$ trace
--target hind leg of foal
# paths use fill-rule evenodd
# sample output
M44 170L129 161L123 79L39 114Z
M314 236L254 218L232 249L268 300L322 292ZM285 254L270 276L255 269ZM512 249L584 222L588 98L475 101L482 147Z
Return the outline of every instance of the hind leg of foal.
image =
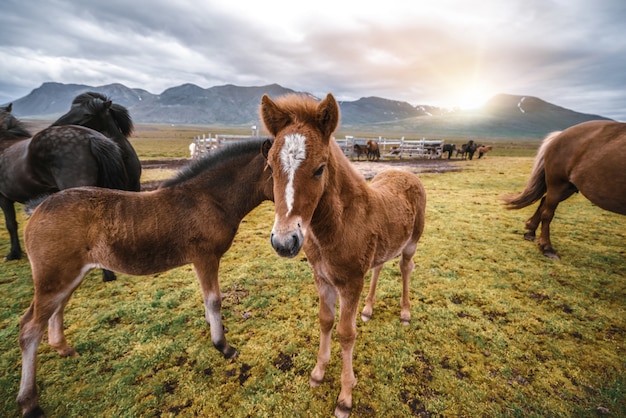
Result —
M48 320L54 313L55 307L50 304L43 303L39 303L36 297L20 321L19 342L20 348L22 352L22 369L20 387L17 399L17 402L21 409L23 416L34 416L32 417L45 416L39 405L36 383L36 358L38 347L41 341Z
M410 310L410 277L414 267L414 262L412 259L416 251L417 243L413 243L406 246L403 251L399 264L402 278L402 282L401 311L400 318L402 325L409 325L411 317Z
M78 355L77 351L67 343L64 332L63 317L65 307L69 299L69 295L54 312L48 321L48 341L50 346L56 350L61 357L77 357Z
M369 291L365 301L365 305L361 313L361 318L363 322L367 322L372 318L373 312L373 308L376 300L376 296L375 296L379 275L383 266L383 265L372 268L372 273Z
M236 349L229 345L225 337L224 329L221 316L221 304L222 300L218 278L219 258L209 256L200 263L194 263L194 267L196 272L203 295L205 310L205 318L210 327L211 338L215 348L221 352L225 358L232 358L238 355Z

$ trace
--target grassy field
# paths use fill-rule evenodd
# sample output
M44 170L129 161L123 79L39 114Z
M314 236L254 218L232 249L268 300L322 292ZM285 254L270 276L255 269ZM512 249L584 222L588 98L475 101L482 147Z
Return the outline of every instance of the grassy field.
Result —
M543 258L535 244L522 240L523 224L536 208L506 212L498 197L522 189L532 165L532 146L511 144L497 148L482 160L460 162L462 171L420 175L428 194L426 230L417 251L411 285L412 323L404 328L399 321L400 276L396 260L382 271L373 319L366 324L359 320L354 365L358 383L353 393L355 417L517 417L626 416L626 230L623 217L599 209L578 195L561 205L552 224L553 244L563 259L559 261ZM118 417L194 416L217 417L330 417L340 386L340 349L335 337L325 382L317 389L308 387L308 375L315 363L318 343L317 295L304 254L288 261L275 255L268 241L273 221L273 205L266 202L244 219L232 248L223 259L220 274L227 339L241 354L234 360L226 360L212 347L197 283L190 265L149 277L120 276L116 282L102 283L99 272L91 272L71 299L65 314L66 336L82 356L63 360L44 341L39 348L38 385L43 409L53 417L113 416ZM29 263L24 260L0 264L0 409L5 417L19 416L15 401L19 385L21 362L17 339L19 318L33 299ZM142 158L186 158L193 128L139 129L133 142ZM3 224L0 230L0 255L8 252L8 237ZM27 220L20 214L21 228Z

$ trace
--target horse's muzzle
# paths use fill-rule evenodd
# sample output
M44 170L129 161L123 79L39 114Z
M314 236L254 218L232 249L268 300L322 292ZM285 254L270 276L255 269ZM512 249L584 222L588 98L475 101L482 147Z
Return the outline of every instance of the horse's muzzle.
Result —
M272 232L270 240L273 247L278 255L282 257L292 258L296 256L301 249L304 242L304 237L301 230L297 229L298 230L281 235Z

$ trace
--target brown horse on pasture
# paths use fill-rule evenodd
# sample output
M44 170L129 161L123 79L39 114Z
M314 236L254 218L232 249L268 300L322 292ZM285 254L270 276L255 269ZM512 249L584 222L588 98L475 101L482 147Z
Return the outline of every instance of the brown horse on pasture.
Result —
M34 299L20 322L19 342L22 353L22 378L17 402L25 416L39 416L44 414L39 406L36 385L36 354L47 324L49 344L62 356L77 356L76 351L66 341L63 328L63 312L71 296L91 268L98 267L133 275L152 275L192 262L202 291L206 317L214 346L228 359L238 353L226 342L221 317L221 296L218 280L218 269L221 257L230 248L242 218L263 201L273 199L271 175L261 154L262 140L252 140L225 147L191 164L175 178L165 181L158 190L143 192L130 192L90 187L67 189L50 196L35 209L25 228L25 244L31 264L34 288Z
M538 240L539 247L545 256L552 258L559 258L551 243L550 236L550 224L559 203L579 191L594 204L603 209L620 214L626 215L626 124L612 121L592 121L579 124L560 132L555 132L546 137L539 148L529 180L521 194L504 198L509 209L518 209L526 207L541 199L540 203L535 213L526 223L525 239L532 241L536 240L535 232L541 222L541 234Z
M424 188L418 177L405 171L389 170L377 175L369 184L354 168L332 136L339 122L339 107L333 96L329 94L319 103L305 96L289 95L273 101L266 95L262 98L261 114L265 127L275 139L273 143L266 142L263 152L273 173L276 216L271 235L271 245L280 256L295 257L303 247L312 269L320 301L319 314L321 336L317 362L310 376L309 384L316 387L322 383L331 352L331 332L334 323L337 298L340 302L340 312L337 330L342 351L341 389L335 411L337 417L348 417L352 407L352 390L356 383L352 363L356 332L356 316L366 274L370 269L374 269L369 293L362 316L365 320L371 316L377 277L383 264L399 255L402 278L401 320L404 325L410 321L409 282L414 263L412 259L419 239L424 229L426 197Z
M478 156L479 160L481 158L490 151L493 150L493 146L491 145L482 145L477 148L476 152L478 152Z
M367 157L369 161L376 161L380 160L380 152L379 145L376 141L369 139L368 139L366 143L367 153Z

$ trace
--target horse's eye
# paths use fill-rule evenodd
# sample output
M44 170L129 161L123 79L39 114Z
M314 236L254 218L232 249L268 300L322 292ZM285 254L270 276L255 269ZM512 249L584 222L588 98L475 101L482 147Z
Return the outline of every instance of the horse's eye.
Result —
M314 173L314 177L319 178L323 174L325 167L325 165L321 165Z

